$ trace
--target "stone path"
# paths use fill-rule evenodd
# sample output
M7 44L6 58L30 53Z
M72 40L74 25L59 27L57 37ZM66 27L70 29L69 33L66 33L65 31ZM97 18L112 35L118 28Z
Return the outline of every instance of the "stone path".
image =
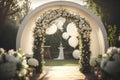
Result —
M77 66L45 66L44 69L45 74L46 72L45 76L40 80L85 80L85 75L83 74L79 71L79 67Z

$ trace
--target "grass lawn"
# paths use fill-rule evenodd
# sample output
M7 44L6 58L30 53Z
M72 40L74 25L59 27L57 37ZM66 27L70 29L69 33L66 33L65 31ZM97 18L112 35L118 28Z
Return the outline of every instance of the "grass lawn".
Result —
M48 66L78 66L78 60L73 59L69 59L59 60L49 59L45 59L45 64L43 65Z

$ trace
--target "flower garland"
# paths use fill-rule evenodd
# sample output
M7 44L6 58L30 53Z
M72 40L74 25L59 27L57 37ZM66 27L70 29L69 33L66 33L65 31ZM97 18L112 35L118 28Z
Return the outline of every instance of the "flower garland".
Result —
M38 58L38 60L40 64L43 60L43 56L42 51L43 51L42 46L44 46L44 42L45 40L44 38L46 29L47 29L52 21L60 17L63 17L70 20L70 21L75 23L77 25L78 31L80 35L78 38L80 42L79 41L80 50L82 51L80 55L81 56L80 61L82 67L81 68L82 72L88 72L90 71L90 67L89 63L91 51L90 50L90 33L92 29L91 28L89 23L83 18L79 15L78 15L71 11L69 11L65 9L52 9L54 10L49 10L47 11L41 16L40 17L37 21L36 23L36 27L35 27L33 32L35 33L33 35L34 39L33 48L34 56L37 60ZM41 67L39 64L39 69L41 69L42 65L41 63Z

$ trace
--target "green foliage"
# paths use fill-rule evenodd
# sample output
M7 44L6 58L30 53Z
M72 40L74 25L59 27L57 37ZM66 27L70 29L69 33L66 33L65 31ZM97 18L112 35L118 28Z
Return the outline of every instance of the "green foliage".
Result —
M0 0L0 31L1 33L4 27L5 22L8 17L12 16L16 13L19 12L20 8L18 4L17 5L17 0Z
M19 2L19 7L20 7L18 12L17 12L14 14L8 17L11 19L15 22L17 26L19 25L28 13L29 13L30 9L31 2L28 0L24 0ZM20 6L20 4L21 4L21 5Z
M108 25L107 29L108 31L108 35L107 40L108 40L111 47L114 46L115 46L116 43L115 43L117 39L116 33L116 29L117 29L116 25L111 26L113 25Z
M5 28L0 35L0 47L2 47L7 50L12 49L12 48L15 49L16 45L16 37L18 29L18 27L17 29L14 23L13 25L13 21L12 23L10 20L6 22Z
M19 23L20 25L21 20L23 20L23 19L28 13L30 8L30 4L29 0L25 0L25 1L23 0L23 3L21 8L19 4L18 5L18 0L0 0L0 47L2 47L6 49L7 50L11 49L11 48L15 49L16 43L16 37L18 29Z
M96 4L94 0L87 0L84 2L88 3L84 6L86 7L90 10L97 16L100 17L98 18L102 20L103 16L103 14L101 10L101 7L100 6Z

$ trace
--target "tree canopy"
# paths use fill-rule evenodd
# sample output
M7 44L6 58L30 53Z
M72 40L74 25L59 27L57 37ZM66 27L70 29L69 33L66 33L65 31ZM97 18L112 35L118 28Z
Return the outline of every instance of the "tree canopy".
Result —
M8 50L9 49L13 48L14 50L16 45L16 38L18 27L21 22L23 19L28 13L30 9L30 1L28 0L22 0L21 3L22 3L21 6L19 0L0 0L0 47L2 47Z

